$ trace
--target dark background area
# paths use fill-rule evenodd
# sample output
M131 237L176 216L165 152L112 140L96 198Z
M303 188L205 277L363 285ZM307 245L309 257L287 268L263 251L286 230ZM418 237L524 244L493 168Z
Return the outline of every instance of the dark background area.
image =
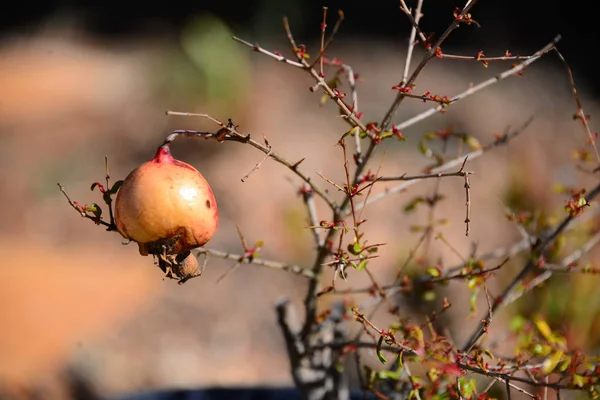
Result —
M0 31L3 35L34 31L49 18L66 13L76 17L86 31L95 36L108 39L117 39L124 36L149 35L177 35L186 22L200 13L210 12L226 21L236 33L262 38L281 33L281 16L286 15L290 18L297 36L307 41L318 37L323 5L333 11L342 8L346 18L342 31L346 34L387 39L404 38L410 24L399 10L398 1L386 0L356 1L264 0L193 2L170 1L166 2L83 2L62 0L36 3L22 2L11 2L11 11L5 10L0 16ZM447 44L459 46L468 44L484 50L515 49L532 52L544 45L559 33L564 37L558 47L571 64L576 76L595 86L589 89L597 93L600 87L592 78L595 71L594 55L597 33L597 21L590 2L570 2L563 0L513 2L489 1L478 1L472 11L473 18L484 27L474 35L470 28L460 29L451 36ZM464 1L434 1L425 1L422 27L425 32L441 33L451 20L453 8L464 5ZM409 6L417 3L408 1Z

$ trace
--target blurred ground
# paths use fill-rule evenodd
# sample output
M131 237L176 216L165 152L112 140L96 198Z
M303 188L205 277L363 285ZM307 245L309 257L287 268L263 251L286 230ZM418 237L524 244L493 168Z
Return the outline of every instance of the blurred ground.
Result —
M122 246L120 237L77 217L55 185L64 184L72 198L82 203L100 202L99 193L89 191L90 184L104 178L103 158L108 154L112 179L122 178L139 163L150 158L166 133L178 128L216 129L204 121L165 116L165 109L209 113L222 120L232 117L242 130L259 139L264 134L276 151L293 161L306 157L301 168L318 179L316 170L338 183L343 181L342 155L335 143L346 128L331 104L318 108L319 96L306 90L312 84L307 75L237 46L212 48L211 43L224 35L217 23L212 33L196 32L181 47L154 38L117 44L101 43L81 37L76 30L52 30L33 37L16 38L0 47L0 160L1 172L0 247L5 255L0 270L0 386L16 392L49 383L68 367L80 371L103 396L156 388L240 384L290 385L285 349L275 319L274 302L286 296L297 305L303 294L305 280L277 271L244 265L217 284L216 280L233 264L212 258L204 275L181 286L164 279L150 258L141 258L134 246ZM571 150L584 143L583 130L571 119L575 107L566 78L544 64L557 67L556 62L541 60L526 71L526 78L512 78L451 107L451 111L405 130L409 142L388 144L381 174L417 173L428 163L414 150L421 133L451 125L487 143L508 127L516 127L535 113L536 119L528 131L508 146L467 164L476 173L471 180L472 236L464 238L464 191L461 179L445 179L441 184L448 197L436 213L436 218L447 218L450 224L441 230L458 251L467 255L473 240L483 252L519 239L518 232L503 216L502 199L508 184L520 181L534 201L560 207L563 200L548 189L555 182L578 186L586 183L571 165ZM299 182L291 172L269 159L244 184L240 180L263 156L255 150L240 144L182 140L173 146L174 155L196 166L212 184L221 212L220 228L209 247L240 253L237 223L250 242L265 240L264 257L310 266L313 248L303 205L297 193ZM379 120L394 94L390 89L401 73L403 55L400 45L364 42L341 38L335 54L354 67L364 80L359 87L359 106L367 120ZM426 219L424 211L407 216L401 209L412 196L432 190L429 181L401 194L391 196L364 212L370 243L387 243L371 267L375 276L388 281L417 239L407 228ZM503 69L498 64L485 69L480 66L433 60L419 83L418 88L449 96ZM446 267L461 261L452 250L435 241L430 258L444 257ZM456 341L464 341L466 311L458 306L451 313L458 326L454 333ZM406 100L396 118L397 122L430 106ZM599 110L580 88L587 112L593 115ZM346 285L366 286L367 280L353 274ZM456 303L465 302L469 293L450 291ZM321 219L329 218L322 203L318 205ZM374 192L394 185L382 184ZM374 168L384 154L380 150Z

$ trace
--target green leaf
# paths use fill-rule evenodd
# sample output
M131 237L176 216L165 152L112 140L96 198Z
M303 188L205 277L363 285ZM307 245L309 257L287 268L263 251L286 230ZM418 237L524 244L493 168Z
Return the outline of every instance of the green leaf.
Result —
M389 379L394 380L398 380L402 371L403 370L399 369L396 371L382 370L377 372L377 378L381 380Z
M470 309L472 313L473 313L477 312L476 301L477 303L477 298L479 293L479 289L477 288L475 288L472 292L470 298L469 305L470 303Z
M393 136L394 133L391 131L386 131L382 133L379 136L380 139L385 139L389 137Z
M399 370L402 370L404 366L403 361L404 363L403 356L403 350L400 350L396 356L396 360L395 360Z
M101 217L102 213L102 209L95 203L94 203L91 205L86 207L85 211L93 213L95 217L99 219Z
M366 261L368 260L363 260L358 264L357 269L358 271L362 271L366 267L368 262Z
M118 190L119 190L123 183L123 180L119 180L115 182L110 190L111 195L112 194L116 194Z
M552 342L553 340L553 336L551 328L549 326L546 321L542 320L540 316L535 316L533 321L537 328L539 332L547 341Z
M435 278L440 277L441 275L441 273L439 269L435 268L430 268L425 271L429 274L429 275Z
M510 330L514 332L518 332L522 330L525 324L525 320L522 316L518 315L516 315L511 319L510 324Z
M473 150L477 150L481 149L481 145L479 141L474 137L469 135L464 135L463 138L464 143L468 146Z
M429 156L433 153L432 152L428 147L425 141L420 141L418 146L419 150L423 155Z
M563 356L564 353L561 351L556 351L549 357L545 359L542 365L542 370L545 375L549 375L552 371L553 372Z
M418 391L418 389L414 389L410 391L408 398L408 400L416 399L420 398Z
M416 197L410 201L404 207L404 212L407 213L411 212L415 210L417 206L425 201L423 197Z
M352 127L352 128L345 133L344 134L342 137L342 139L348 136L353 136L358 133L359 133L359 127L355 126Z
M351 254L356 255L360 254L361 253L363 249L361 245L358 241L355 241L355 242L348 245L348 250Z
M377 346L376 352L377 356L381 363L385 365L387 362L386 358L383 356L381 348L384 340L384 335L381 335L378 341Z
M572 385L576 387L581 387L585 386L587 379L583 376L576 374L574 374L572 378Z
M466 399L472 399L474 393L476 389L476 384L475 379L471 379L467 381L464 377L460 377L462 378L459 378L460 392L462 396Z

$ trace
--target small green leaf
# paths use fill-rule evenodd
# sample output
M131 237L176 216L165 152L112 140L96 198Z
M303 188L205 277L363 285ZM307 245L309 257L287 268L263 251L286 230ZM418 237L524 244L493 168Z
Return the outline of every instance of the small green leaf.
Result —
M380 139L385 139L389 137L393 136L394 133L391 131L386 131L382 133L379 136Z
M516 315L511 319L510 324L510 330L514 332L518 332L522 330L525 324L525 320L522 316L518 315Z
M585 386L586 382L587 379L583 376L577 374L573 374L572 381L572 385L576 387L581 387Z
M353 136L359 132L359 128L357 126L353 126L352 128L345 133L344 134L342 137L342 139L348 136Z
M479 141L474 137L470 135L464 135L463 138L464 143L468 146L473 150L477 150L481 149L481 145Z
M359 271L365 270L364 269L367 265L367 260L363 260L358 264L357 269Z
M348 250L351 254L356 255L357 255L361 253L363 249L361 245L361 244L356 241L355 242L348 245Z
M430 156L432 152L428 147L425 141L420 141L418 146L419 148L419 150L423 155Z
M119 190L123 183L123 180L120 180L115 182L110 190L111 195L112 194L116 194L118 190Z
M381 348L384 340L384 335L381 335L378 341L377 346L376 352L377 356L381 363L385 365L387 362L386 358L383 356Z
M417 206L425 201L423 197L416 197L410 201L404 207L404 212L407 213L411 212L415 210Z
M439 269L435 268L428 268L426 272L431 276L436 278L441 276L441 273Z
M377 372L377 378L381 380L385 380L387 379L394 380L398 380L401 374L402 370L398 369L397 371L393 371L383 370Z
M533 321L537 328L540 333L547 341L552 342L553 338L553 335L551 329L547 323L547 322L541 319L541 317L537 316L536 316Z
M403 350L399 351L396 357L396 363L398 366L399 370L402 370L404 366L403 361L404 363L403 356Z
M542 370L545 375L548 375L554 371L559 362L563 356L563 352L561 351L556 351L549 357L545 359L542 365Z
M470 303L470 309L472 313L476 313L477 311L476 302L477 304L477 298L479 293L479 289L477 288L475 288L472 292L470 298L469 305Z
M85 211L93 213L95 217L99 219L101 217L102 213L102 209L95 203L94 203L91 205L86 207Z

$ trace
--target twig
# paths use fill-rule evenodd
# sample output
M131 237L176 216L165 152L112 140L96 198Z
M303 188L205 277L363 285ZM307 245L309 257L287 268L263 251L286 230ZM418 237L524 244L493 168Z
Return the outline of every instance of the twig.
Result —
M97 224L107 227L107 231L112 231L116 230L116 226L112 223L108 223L87 212L79 206L74 203L71 199L67 193L65 187L58 183L57 184L59 189L63 194L67 200L70 206L74 209L83 217L91 220Z
M301 191L303 198L305 204L308 212L310 224L312 226L319 226L319 220L317 214L316 208L312 191L309 185L305 183ZM318 247L322 247L324 243L317 229L311 229L316 243Z
M259 258L249 258L242 255L206 248L203 248L195 250L195 255L198 256L201 254L208 254L212 256L238 262L241 264L251 264L255 265L289 272L312 279L316 276L314 274L311 270L295 265L281 262L266 260Z
M414 15L411 10L409 10L404 0L400 0L401 5L400 9L405 13L412 25L411 33L409 38L407 54L406 58L400 86L404 86L408 79L408 75L413 53L417 31L420 39L424 44L427 39L419 27L420 20L423 15L421 12L423 3L423 0L418 0Z
M260 162L255 165L241 180L243 182L255 171L259 169L260 167L272 153L272 148L269 144L266 138L266 137L263 136L266 147L267 145L268 151Z
M526 60L531 58L533 56L509 56L487 57L469 56L457 55L453 55L444 53L444 54L439 55L440 58L445 59L464 60L485 62L502 61L508 61L510 60L515 61Z
M413 72L410 77L402 87L410 87L416 80L420 73L428 62L433 58L442 44L453 30L458 27L463 20L463 18L477 2L477 0L468 0L462 11L452 22L446 30L431 47L424 56L419 64ZM389 126L393 117L405 96L403 92L399 92L392 104L389 108L380 125L381 130L386 130Z
M509 400L510 398L510 388L512 388L521 393L524 394L533 399L537 399L540 398L526 391L526 390L519 387L511 383L509 379L498 377L494 377L494 379L496 379L501 382L505 383L507 387L507 396ZM547 388L547 386L544 387Z
M511 140L517 136L527 128L533 120L531 116L523 125L512 131L507 133L501 137L477 150L448 161L445 163L431 170L430 175L438 174L444 171L462 164L467 156L471 160L477 158L486 152L496 147L507 144ZM383 192L373 196L369 200L362 204L357 205L355 209L359 210L380 200L394 193L397 193L402 191L419 181L419 179L407 181L391 188L387 189ZM433 178L437 176L430 176Z
M296 64L309 73L317 83L318 86L322 88L329 97L332 100L336 103L349 121L351 121L352 125L358 127L363 131L367 131L366 127L356 116L353 110L350 110L348 106L344 103L340 97L327 83L311 65L301 55L291 32L287 18L284 18L283 22L287 37L292 47L293 52L298 58L298 62ZM235 40L245 45L250 47L254 50L278 59L280 56L262 49L258 46L238 38L234 37Z
M105 155L105 172L106 190L111 190L110 181L109 167L108 162L108 156ZM112 206L112 197L108 196L105 200L109 201L107 204L109 211L110 225L114 226L115 225L115 221Z
M569 79L572 92L575 101L577 106L577 112L576 117L580 120L583 125L586 132L591 145L593 147L600 169L600 155L597 148L595 135L591 131L589 126L588 119L585 114L583 108L575 83L573 74L571 69L569 65L563 56L558 50L559 49L554 48L554 50L566 68Z
M468 174L464 174L465 201L466 212L465 221L464 221L466 226L465 235L469 237L469 229L471 220L470 217L471 204L470 199L470 184ZM464 173L464 167L469 157L466 157L460 171Z
M595 246L600 242L600 232L598 232L589 239L585 244L565 258L561 263L562 271L559 269L558 272L577 272L577 269L568 267L586 254ZM546 270L537 276L520 291L516 291L510 296L505 299L504 304L507 305L512 303L551 277L553 273L558 271L556 269L550 268L545 268Z
M523 62L504 72L496 76L482 82L456 95L450 99L450 102L456 102L465 98L479 91L518 73L531 64L553 49L557 42L562 38L558 34L552 41ZM397 129L402 130L415 124L444 109L445 105L438 105L414 116L396 125Z
M277 61L281 62L300 68L304 68L303 64L289 59L277 53L272 52L265 49L256 44L253 44L235 36L231 37L236 41L249 47L254 51L268 56L275 59Z
M287 167L311 187L311 189L327 203L331 209L336 209L337 205L329 197L326 193L313 183L311 178L298 170L298 163L294 164L272 150L271 146L264 145L250 138L250 136L241 134L232 123L225 124L207 114L190 113L171 111L167 111L167 115L184 116L198 117L208 119L215 123L223 129L216 133L212 133L184 130L173 131L165 140L165 143L169 142L180 136L198 136L211 139L216 139L220 141L227 140L231 140L243 143L247 143L266 154L273 159Z
M537 241L532 247L532 256L519 273L497 298L493 306L491 311L494 312L501 306L505 306L505 300L512 296L514 292L524 279L531 271L537 265L538 259L537 259L548 246L555 241L558 236L565 230L576 217L570 214L562 220L560 224L554 226L545 231L539 236ZM485 324L481 323L471 335L463 348L464 351L470 351L484 333ZM586 201L589 202L600 194L600 185L596 185L585 197ZM483 320L489 318L489 313Z
M323 60L325 48L325 34L327 23L326 25L327 19L327 13L328 7L323 6L323 17L321 25L321 35L320 52L319 56L315 61L315 63L319 61L320 67L320 72L321 76L324 76L323 64ZM313 65L314 68L314 63Z
M408 175L404 174L399 176L381 177L374 178L371 180L382 181L408 181L425 179L434 178L457 177L465 177L475 172L460 170L459 171L447 173L442 173L442 172L426 174L414 175Z

